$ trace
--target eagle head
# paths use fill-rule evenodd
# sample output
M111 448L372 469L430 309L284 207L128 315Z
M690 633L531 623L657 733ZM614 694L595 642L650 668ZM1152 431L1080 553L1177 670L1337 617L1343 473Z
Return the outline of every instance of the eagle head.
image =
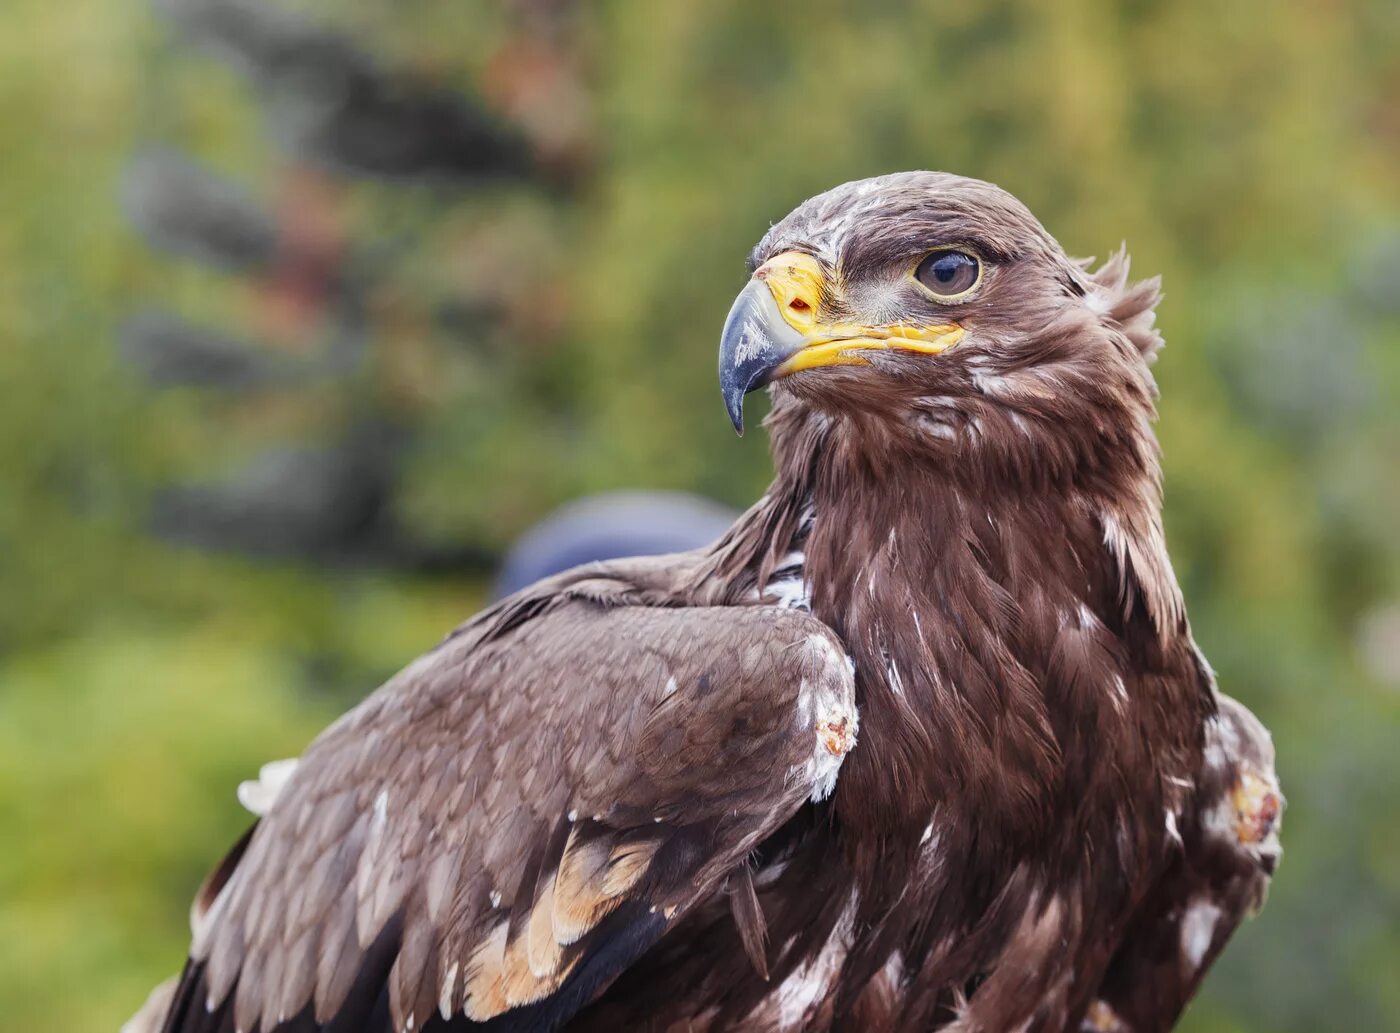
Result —
M899 446L966 456L977 447L1077 462L1092 440L1068 440L1075 435L1119 434L1125 426L1146 429L1156 391L1148 367L1162 341L1152 325L1158 281L1127 284L1127 257L1120 252L1092 274L1087 262L1071 259L1022 203L993 184L939 172L908 172L848 183L808 200L769 230L750 255L751 279L735 301L723 329L719 373L724 400L736 430L743 433L743 396L760 387L773 384L775 411L793 405L898 433Z

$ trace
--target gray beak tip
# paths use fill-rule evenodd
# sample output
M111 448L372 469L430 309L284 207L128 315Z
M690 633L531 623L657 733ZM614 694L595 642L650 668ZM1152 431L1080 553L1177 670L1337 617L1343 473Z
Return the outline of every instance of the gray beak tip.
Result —
M728 414L737 436L741 438L744 436L744 423L743 402L744 396L742 392L725 390L725 403Z

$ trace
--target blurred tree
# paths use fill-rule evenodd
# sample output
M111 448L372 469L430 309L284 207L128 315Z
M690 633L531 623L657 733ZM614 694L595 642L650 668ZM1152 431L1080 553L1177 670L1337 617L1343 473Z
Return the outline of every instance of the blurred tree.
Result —
M187 44L231 66L249 83L274 152L269 201L173 150L148 150L128 168L121 199L132 223L157 249L240 278L252 288L253 327L231 332L190 321L158 306L131 314L119 334L122 354L160 387L193 386L224 398L210 413L239 437L239 419L275 396L283 406L309 394L323 413L317 438L264 444L229 475L199 467L190 482L161 492L152 515L155 529L175 541L338 563L363 562L412 569L484 568L503 536L466 536L417 527L402 502L406 468L447 407L473 405L470 386L448 384L454 366L480 366L471 379L507 392L521 425L527 418L549 419L552 409L516 367L522 333L536 348L549 346L550 328L530 315L535 297L548 292L540 268L510 270L504 240L532 232L508 211L514 204L534 225L542 251L554 235L547 219L565 188L584 174L581 128L530 118L527 106L511 126L480 99L419 68L378 61L351 35L257 0L163 0L158 5ZM520 5L504 47L528 50L534 76L569 59L549 32L565 7ZM422 276L431 265L468 262L483 251L502 266L505 277ZM162 91L161 76L153 76L148 89ZM156 103L180 103L173 90Z

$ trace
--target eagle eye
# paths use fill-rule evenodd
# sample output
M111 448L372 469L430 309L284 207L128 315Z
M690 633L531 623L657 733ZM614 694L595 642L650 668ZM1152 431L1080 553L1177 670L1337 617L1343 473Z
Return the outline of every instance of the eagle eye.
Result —
M980 282L982 271L981 261L974 255L960 249L944 248L932 252L923 259L915 270L915 278L939 300L945 302L958 300L972 291Z

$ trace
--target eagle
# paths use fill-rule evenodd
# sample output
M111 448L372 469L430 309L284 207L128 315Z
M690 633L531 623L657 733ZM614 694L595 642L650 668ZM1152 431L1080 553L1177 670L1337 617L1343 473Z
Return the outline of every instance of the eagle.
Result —
M188 961L127 1026L143 1033L439 1033L471 1031L1080 1031L1143 1033L1171 1028L1238 924L1260 907L1278 859L1281 798L1268 732L1244 706L1222 694L1193 637L1164 541L1155 421L1158 280L1131 282L1123 250L1100 266L1070 258L1020 201L986 181L914 171L845 184L804 202L761 237L720 337L719 382L730 419L742 434L745 394L768 387L774 477L768 490L712 545L687 553L586 564L522 589L469 620L322 733L299 760L271 764L239 793L258 819L197 892Z

